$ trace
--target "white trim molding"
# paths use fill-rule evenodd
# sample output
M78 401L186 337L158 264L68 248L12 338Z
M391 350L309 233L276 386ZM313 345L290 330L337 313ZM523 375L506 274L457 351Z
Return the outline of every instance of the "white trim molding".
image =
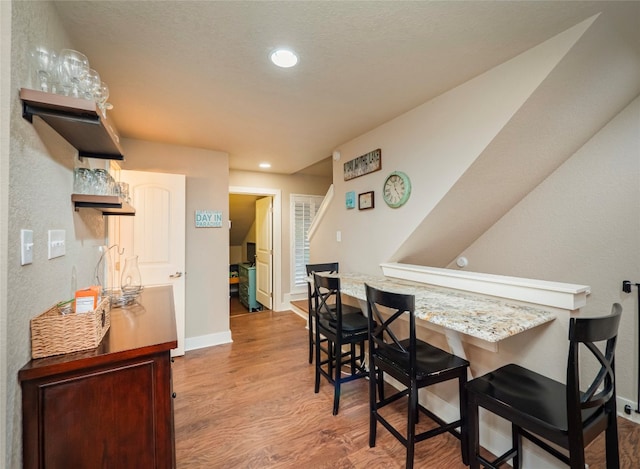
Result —
M585 306L590 290L590 286L490 274L399 263L380 263L384 276L415 281L433 285L515 300L572 311Z
M194 337L186 338L185 343L185 352L213 346L225 344L233 342L230 329L229 331L217 333Z
M317 213L312 222L308 230L307 235L307 239L311 240L321 221L327 211L330 204L333 198L334 192L334 188L333 184L331 184L319 208Z

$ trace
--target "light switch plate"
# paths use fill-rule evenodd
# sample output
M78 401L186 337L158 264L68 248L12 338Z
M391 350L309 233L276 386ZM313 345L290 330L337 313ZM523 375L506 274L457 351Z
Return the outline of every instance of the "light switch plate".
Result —
M48 259L52 259L57 257L64 256L66 252L65 239L65 230L48 230Z
M33 260L33 231L24 229L21 232L21 265L32 264Z

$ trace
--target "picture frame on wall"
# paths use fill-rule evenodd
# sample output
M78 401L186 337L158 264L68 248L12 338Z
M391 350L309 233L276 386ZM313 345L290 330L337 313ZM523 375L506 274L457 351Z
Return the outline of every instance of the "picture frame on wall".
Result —
M374 209L374 191L367 191L369 192L360 193L358 197L358 209L361 210Z
M345 163L343 169L344 180L346 181L380 170L382 167L381 149L379 148L369 152Z
M347 209L351 209L355 208L355 191L350 191L345 193L345 206Z

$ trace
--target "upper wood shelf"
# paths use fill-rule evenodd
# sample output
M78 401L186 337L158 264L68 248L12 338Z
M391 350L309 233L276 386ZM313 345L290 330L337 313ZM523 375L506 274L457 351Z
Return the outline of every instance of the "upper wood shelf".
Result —
M109 196L82 194L72 194L72 201L77 212L78 208L93 208L101 211L103 215L107 216L110 215L135 215L135 209L118 196Z
M116 132L106 115L101 113L93 101L23 88L20 91L20 98L23 103L23 117L31 123L34 115L40 117L73 146L77 149L79 157L86 157L119 160L124 160L123 152Z

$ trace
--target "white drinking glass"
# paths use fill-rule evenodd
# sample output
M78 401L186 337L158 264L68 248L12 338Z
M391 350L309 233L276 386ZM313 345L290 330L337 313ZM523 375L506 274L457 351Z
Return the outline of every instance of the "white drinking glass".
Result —
M110 174L104 169L93 169L95 195L111 195L111 186L110 182L111 178Z
M80 81L81 91L84 98L90 100L94 101L97 93L99 93L101 85L101 81L100 76L97 71L93 69L89 69L87 73L83 75Z
M53 83L52 74L57 64L57 57L55 53L43 47L39 47L31 53L31 63L37 89L46 92L51 92Z
M60 53L59 57L60 65L60 72L63 73L68 80L70 85L70 90L69 94L74 97L82 97L81 81L88 72L90 68L88 58L83 54L77 51L70 49L63 49Z
M102 82L95 95L94 95L96 103L104 115L106 115L106 110L111 108L108 105L107 100L109 96L109 89L105 82Z
M93 172L88 168L74 168L74 193L81 194L92 194L94 189Z

